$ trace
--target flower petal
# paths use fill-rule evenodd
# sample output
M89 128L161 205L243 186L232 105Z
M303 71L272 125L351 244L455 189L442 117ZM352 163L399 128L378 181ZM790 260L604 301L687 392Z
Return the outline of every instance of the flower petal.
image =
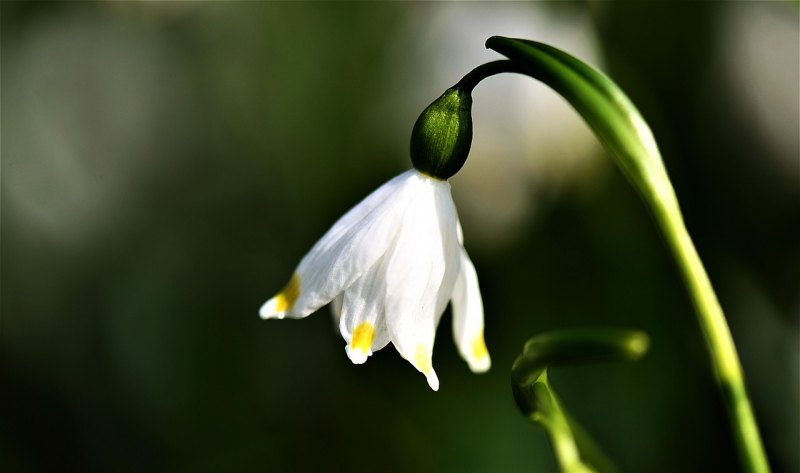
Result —
M342 293L338 295L331 301L329 306L335 323L338 325L341 318L342 309L343 301L344 294Z
M283 319L288 311L292 308L300 294L301 288L301 280L297 273L294 273L290 280L280 292L262 305L259 311L260 316L264 319L271 318Z
M380 258L372 268L345 291L343 301L340 322L340 331L347 343L346 352L351 361L356 364L363 364L372 353L386 346L390 340L384 316L384 307L386 287L386 281L382 274L385 270L384 259Z
M287 287L260 308L261 318L305 317L329 302L361 276L366 271L384 254L389 243L396 233L409 195L405 190L418 172L412 170L401 174L383 185L344 215L312 248L301 261Z
M399 353L426 376L431 389L438 390L439 382L432 365L432 356L436 325L453 289L458 270L458 245L456 233L457 220L448 183L419 175L413 186L413 195L395 241L386 254L386 323L393 342Z
M448 184L447 188L439 188L436 195L437 201L437 214L442 232L445 255L445 275L437 298L436 313L436 322L437 326L451 298L453 289L461 270L461 253L463 236L455 205Z
M476 271L463 246L460 250L461 260L461 269L452 294L453 329L456 344L462 357L466 360L472 372L481 373L487 371L492 364L485 343L483 333L484 329L483 306Z

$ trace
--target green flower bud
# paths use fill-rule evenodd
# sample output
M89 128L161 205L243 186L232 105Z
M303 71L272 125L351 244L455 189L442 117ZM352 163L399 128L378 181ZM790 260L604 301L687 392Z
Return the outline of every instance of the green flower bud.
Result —
M446 180L458 172L466 160L470 150L472 138L472 122L471 113L472 99L471 94L456 86L449 89L423 111L414 126L411 138L411 160L417 170L434 178Z

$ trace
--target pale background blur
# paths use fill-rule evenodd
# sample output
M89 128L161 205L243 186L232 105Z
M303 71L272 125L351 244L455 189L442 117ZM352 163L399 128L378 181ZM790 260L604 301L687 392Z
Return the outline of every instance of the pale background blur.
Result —
M735 451L692 308L672 261L645 208L569 105L545 87L523 76L496 76L475 89L473 153L452 187L483 290L492 372L473 376L455 352L448 314L440 326L434 358L442 389L434 394L419 374L389 346L361 366L352 366L326 309L302 321L264 322L257 318L258 306L282 286L301 257L339 216L380 184L408 168L408 135L419 112L468 70L500 57L482 44L494 34L549 42L603 69L626 91L654 130L696 243L730 320L774 472L799 472L800 161L797 3L433 3L3 2L0 50L2 133L2 315L0 321L0 468L4 471L556 471L545 433L518 415L510 394L509 367L526 339L548 329L604 324L643 329L652 337L652 351L641 363L556 369L550 377L566 405L625 471L672 472L737 471Z

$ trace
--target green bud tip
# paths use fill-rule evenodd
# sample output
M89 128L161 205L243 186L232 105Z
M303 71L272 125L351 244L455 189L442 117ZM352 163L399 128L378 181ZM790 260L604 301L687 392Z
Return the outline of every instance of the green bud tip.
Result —
M449 89L423 111L414 126L411 138L411 159L414 166L418 171L435 178L445 180L457 173L465 162L469 153L472 139L471 94L454 85Z

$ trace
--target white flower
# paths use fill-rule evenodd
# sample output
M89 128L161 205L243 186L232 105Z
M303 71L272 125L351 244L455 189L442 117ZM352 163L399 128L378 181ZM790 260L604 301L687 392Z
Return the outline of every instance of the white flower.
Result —
M399 353L424 375L432 389L438 390L439 382L431 363L436 327L448 303L452 301L454 336L460 353L475 373L489 370L490 360L483 338L483 308L475 269L463 247L460 226L448 182L430 177L415 170L409 170L383 185L347 213L321 238L301 261L286 287L260 308L261 318L304 318L332 300L342 336L347 341L346 352L353 363L364 363L371 354L392 342Z

